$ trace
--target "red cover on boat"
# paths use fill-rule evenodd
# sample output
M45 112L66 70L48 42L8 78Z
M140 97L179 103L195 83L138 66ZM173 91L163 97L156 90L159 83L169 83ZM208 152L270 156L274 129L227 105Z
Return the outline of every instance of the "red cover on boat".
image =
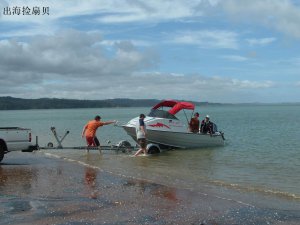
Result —
M184 109L194 110L195 107L194 104L193 104L189 102L178 102L175 106L168 111L169 113L174 115L181 110Z
M161 107L171 107L171 108L168 112L173 115L174 115L181 110L184 109L194 110L195 107L193 103L187 102L181 102L174 100L166 100L164 101L163 101L154 106L153 109L157 109Z
M157 109L161 107L172 107L178 103L178 101L172 100L165 100L161 102L154 106L153 109Z

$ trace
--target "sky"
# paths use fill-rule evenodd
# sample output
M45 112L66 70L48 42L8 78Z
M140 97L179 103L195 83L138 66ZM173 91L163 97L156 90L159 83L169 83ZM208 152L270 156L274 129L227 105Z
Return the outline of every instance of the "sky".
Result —
M20 98L29 98L102 99L121 98L144 99L174 99L192 101L223 103L267 103L300 102L300 0L140 0L0 0L0 96L10 96Z

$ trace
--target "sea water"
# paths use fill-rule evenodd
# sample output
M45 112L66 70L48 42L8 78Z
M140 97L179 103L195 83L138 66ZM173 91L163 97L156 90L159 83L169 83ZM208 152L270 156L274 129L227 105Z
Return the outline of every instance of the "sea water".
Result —
M68 149L56 150L48 150L48 153L55 154L64 158L101 169L105 171L123 176L149 180L167 185L201 191L204 185L210 188L217 187L248 193L259 193L299 202L300 198L300 116L300 105L294 104L281 104L267 105L259 104L257 105L213 105L197 107L195 111L200 112L200 119L204 118L206 114L210 115L211 120L217 124L219 129L225 133L226 142L225 146L207 148L175 150L169 151L151 157L130 157L132 153L125 153L106 151L100 156L98 151L87 156L84 150L72 150ZM118 124L124 124L141 113L147 114L150 108L99 108L97 109L68 109L0 111L0 127L9 126L20 126L32 129L33 138L38 135L38 142L41 147L45 147L50 141L56 147L57 143L50 128L55 127L60 140L68 130L69 132L62 143L64 147L85 146L85 141L81 136L82 130L87 121L93 119L95 115L101 115L103 121L118 120ZM128 140L134 145L133 141L122 128L111 125L107 125L98 129L97 135L103 145L110 143L117 143L121 140ZM191 119L188 110L186 119L184 113L178 116L183 120Z

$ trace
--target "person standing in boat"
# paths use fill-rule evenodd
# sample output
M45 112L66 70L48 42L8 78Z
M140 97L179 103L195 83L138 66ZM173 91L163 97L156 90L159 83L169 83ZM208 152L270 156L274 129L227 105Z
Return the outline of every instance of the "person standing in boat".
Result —
M200 116L198 112L195 113L193 119L192 117L189 124L189 128L190 132L197 133L199 132L199 124L200 126L199 116Z
M102 118L98 115L96 115L94 120L89 121L84 127L82 133L82 137L84 137L85 136L87 144L88 147L95 146L96 146L100 149L99 150L101 154L100 143L97 137L96 136L96 132L98 128L102 126L111 124L116 122L115 120L113 121L102 122L101 119ZM89 151L88 148L87 151Z
M147 144L146 137L146 127L144 121L145 116L144 114L140 114L139 119L139 123L137 127L136 128L136 136L139 146L140 144L140 149L133 155L136 156L137 156L143 152L145 154L147 154L147 150L146 148Z
M200 132L206 134L208 133L212 135L213 133L213 124L210 120L209 114L208 116L207 114L204 120L202 120L201 125Z

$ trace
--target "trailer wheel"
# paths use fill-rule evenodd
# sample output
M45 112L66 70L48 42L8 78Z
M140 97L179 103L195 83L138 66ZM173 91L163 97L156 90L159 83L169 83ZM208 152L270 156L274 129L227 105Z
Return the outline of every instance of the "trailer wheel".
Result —
M131 146L132 145L128 142L129 141L123 140L118 143L118 147L126 147L130 148Z
M6 148L6 147L4 143L0 142L0 162L3 160Z
M147 147L147 154L155 154L160 153L160 148L158 146L153 144L149 144Z
M124 154L126 151L131 152L131 148L132 148L131 144L127 141L125 140L120 141L117 145L119 150L120 148Z
M47 145L48 148L53 148L54 146L52 142L49 142Z

